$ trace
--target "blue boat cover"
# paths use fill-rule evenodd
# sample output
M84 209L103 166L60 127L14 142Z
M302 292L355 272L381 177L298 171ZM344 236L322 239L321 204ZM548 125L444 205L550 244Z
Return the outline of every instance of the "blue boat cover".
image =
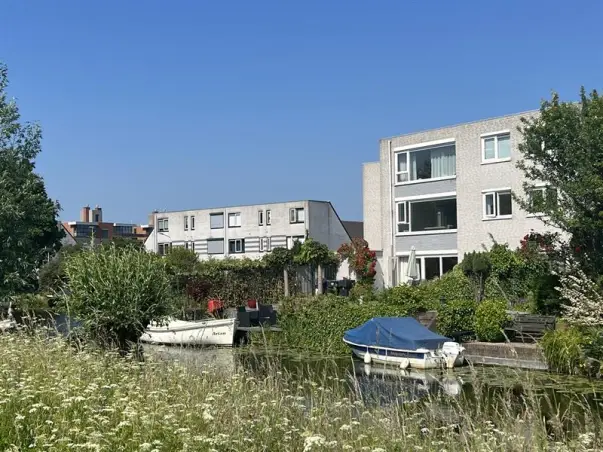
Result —
M348 342L363 346L382 347L405 350L415 350L421 348L425 348L430 350L434 350L442 346L443 343L450 340L431 331L415 319L410 317L381 317L379 318L373 318L360 326L347 331L344 335L344 339Z

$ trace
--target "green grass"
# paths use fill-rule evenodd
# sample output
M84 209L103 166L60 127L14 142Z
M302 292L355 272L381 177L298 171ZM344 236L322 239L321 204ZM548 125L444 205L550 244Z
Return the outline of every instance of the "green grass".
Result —
M595 412L580 423L574 422L571 436L560 427L567 415L561 412L545 421L541 418L539 408L543 401L530 392L517 404L512 393L501 395L495 406L478 403L468 406L458 399L432 400L417 403L370 407L350 394L343 380L318 374L300 380L275 369L260 377L239 369L227 376L174 363L149 360L142 363L94 350L77 352L61 340L47 340L32 335L0 335L0 450L11 450L202 451L413 451L454 451L469 450L482 451L599 450L601 445L594 433L599 421ZM480 388L475 386L478 401Z

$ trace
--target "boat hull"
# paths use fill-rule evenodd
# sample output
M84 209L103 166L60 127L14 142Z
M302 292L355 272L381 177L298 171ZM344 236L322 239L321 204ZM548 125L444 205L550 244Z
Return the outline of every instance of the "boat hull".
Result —
M447 356L436 351L424 351L398 350L386 348L366 346L349 342L344 339L344 341L351 349L354 354L366 363L376 363L407 367L418 369L428 369L457 367L463 365L464 359L462 352L456 356Z
M235 334L237 330L237 320L233 318L231 319L205 320L192 322L182 321L172 321L164 326L151 326L147 328L141 338L142 342L154 344L175 345L214 346L228 346L232 347L234 343Z

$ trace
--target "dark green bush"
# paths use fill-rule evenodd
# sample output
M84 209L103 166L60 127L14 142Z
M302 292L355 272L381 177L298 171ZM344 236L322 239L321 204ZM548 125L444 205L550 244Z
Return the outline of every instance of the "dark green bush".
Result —
M489 342L496 342L505 339L503 330L509 321L509 317L506 311L507 307L506 301L498 300L485 300L478 305L475 314L475 331L479 340Z
M437 326L439 333L445 336L449 336L455 333L465 331L475 331L475 316L477 304L473 299L466 299L464 300L456 300L448 301L438 309Z
M427 282L421 286L424 296L431 300L440 302L443 297L446 300L453 300L474 299L476 288L473 283L463 272L460 266L456 266L453 270L445 274L439 279Z

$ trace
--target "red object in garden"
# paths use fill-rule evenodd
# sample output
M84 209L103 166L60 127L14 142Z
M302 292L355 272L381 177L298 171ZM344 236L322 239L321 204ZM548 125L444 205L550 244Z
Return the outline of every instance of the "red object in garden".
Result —
M257 301L252 299L249 299L247 302L247 304L248 308L252 309L256 309L257 307Z
M214 313L223 308L224 306L224 302L218 299L212 299L208 301L208 305L207 309L209 313Z

